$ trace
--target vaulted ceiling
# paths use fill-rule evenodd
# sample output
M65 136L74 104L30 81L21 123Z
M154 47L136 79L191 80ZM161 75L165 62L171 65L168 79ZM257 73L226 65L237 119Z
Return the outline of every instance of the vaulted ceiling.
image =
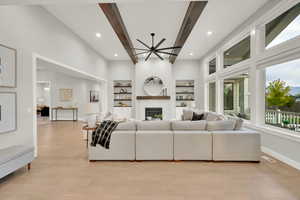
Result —
M131 60L113 29L103 12L97 4L98 0L59 0L43 0L43 5L49 12L55 16L99 53L109 60ZM137 38L150 44L151 40L150 33L152 32L156 33L156 39L167 38L162 47L174 45L175 40L180 28L190 1L176 0L139 0L114 0L117 4L130 38L134 47L142 47L136 40ZM221 41L248 18L257 10L270 0L208 0L208 3L192 31L178 57L178 59L199 59ZM37 0L14 0L15 3L26 4L39 4ZM96 37L96 33L101 33L101 38ZM209 32L213 33L210 35L206 34ZM111 1L101 1L102 3ZM3 0L3 3L9 0Z

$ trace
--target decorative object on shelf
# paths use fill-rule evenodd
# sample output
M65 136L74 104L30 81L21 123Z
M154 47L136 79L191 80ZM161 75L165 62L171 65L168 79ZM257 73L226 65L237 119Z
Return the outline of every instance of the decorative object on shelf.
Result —
M17 130L17 106L16 93L14 92L0 92L0 133L5 133L12 132Z
M152 96L156 96L160 95L164 87L163 81L160 78L156 76L152 76L148 78L147 78L144 83L144 91L145 91L147 95Z
M184 102L181 102L180 106L182 107L186 107L188 105Z
M72 101L73 95L73 90L71 89L59 89L59 93L60 101Z
M87 121L89 129L90 128L96 127L96 122L97 120L96 115L100 113L100 108L98 103L89 103L85 105L85 114L87 117Z
M90 102L99 102L99 91L93 90L91 90L90 93Z
M127 93L127 89L123 88L121 88L120 91L121 94Z
M193 95L188 95L187 94L186 99L191 100L193 100Z
M183 48L180 46L169 47L163 48L159 48L161 45L166 39L164 38L159 42L155 45L154 36L155 38L155 33L151 33L152 41L151 47L146 44L140 40L138 38L137 41L142 44L145 48L135 48L135 50L143 51L141 52L136 54L137 57L137 55L148 54L145 59L146 62L150 57L153 54L155 54L159 59L164 60L164 59L160 54L172 56L177 56L177 54L171 53L165 51L177 49Z
M17 55L17 50L0 44L0 87L8 87L15 88L16 86L16 75Z

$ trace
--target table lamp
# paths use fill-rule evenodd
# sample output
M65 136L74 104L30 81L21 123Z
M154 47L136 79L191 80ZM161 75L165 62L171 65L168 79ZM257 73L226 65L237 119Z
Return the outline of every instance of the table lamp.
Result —
M96 115L100 113L100 108L98 103L89 103L85 105L85 109L84 110L85 114L87 117L88 127L92 128L96 126Z

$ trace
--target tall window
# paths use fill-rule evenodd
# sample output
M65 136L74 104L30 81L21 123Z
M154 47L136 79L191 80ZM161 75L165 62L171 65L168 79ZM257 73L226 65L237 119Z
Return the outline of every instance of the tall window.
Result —
M266 68L266 111L265 118L266 124L292 130L295 131L300 132L300 73L300 59Z
M250 58L250 36L247 37L235 45L224 52L224 68L226 68L233 65L243 61Z
M230 115L237 116L241 118L248 119L250 119L249 95L249 87L248 85L249 81L249 77L247 73L245 73L240 75L229 78L224 80L224 113Z
M286 41L287 41L300 35L300 3L299 3L281 15L270 22L270 23L266 24L266 33L265 31L266 39L266 49L268 49Z
M224 83L224 108L225 112L232 110L233 110L234 106L234 84L231 82L227 81L225 82Z
M209 62L209 74L212 74L216 72L216 58L215 58Z
M216 110L216 84L214 81L213 83L209 83L209 111L215 112Z

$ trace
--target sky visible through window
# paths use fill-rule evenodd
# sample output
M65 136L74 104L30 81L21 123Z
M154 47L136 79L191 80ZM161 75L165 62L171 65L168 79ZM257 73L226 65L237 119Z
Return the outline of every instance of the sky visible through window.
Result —
M294 19L277 37L265 48L268 49L286 41L287 41L300 35L300 15Z
M291 95L295 95L300 93L300 59L296 60L277 65L270 67L266 68L266 86L271 82L279 79L286 82L288 86L292 87L291 91Z

